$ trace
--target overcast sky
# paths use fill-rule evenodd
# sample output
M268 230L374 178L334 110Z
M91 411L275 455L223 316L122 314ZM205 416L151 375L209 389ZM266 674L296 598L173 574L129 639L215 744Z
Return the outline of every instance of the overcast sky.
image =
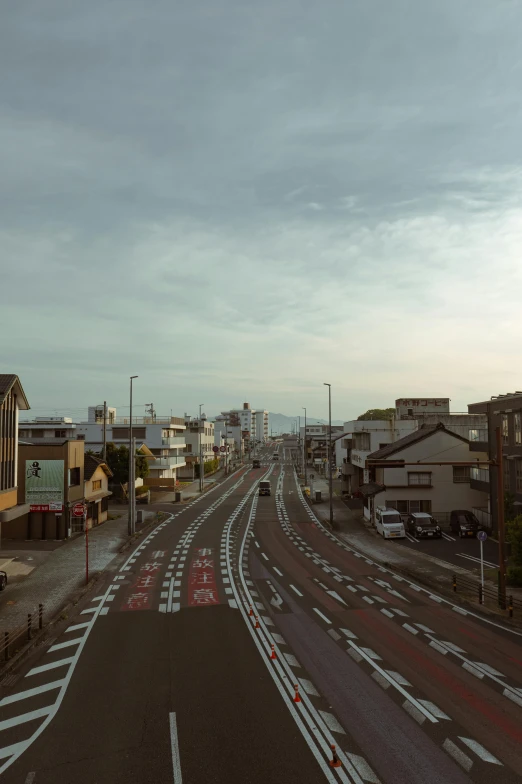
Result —
M129 375L136 374L136 414L151 400L159 413L196 413L201 401L209 414L244 402L289 414L328 415L326 381L333 384L333 418L348 419L373 406L389 406L400 396L449 396L454 410L464 411L467 403L521 388L522 194L522 6L520 0L266 0L262 3L249 0L89 0L20 0L3 6L0 30L0 365L20 376L34 414L84 409L105 399L126 414Z

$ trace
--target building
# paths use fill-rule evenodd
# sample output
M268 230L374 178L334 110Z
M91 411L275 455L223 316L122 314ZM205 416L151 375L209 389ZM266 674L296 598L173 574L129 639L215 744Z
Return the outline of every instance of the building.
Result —
M425 424L429 425L441 423L448 429L468 439L470 429L478 429L486 427L486 416L481 413L450 412L450 398L403 398L395 401L396 413L396 419L401 421L416 421L419 427Z
M269 411L258 409L252 409L249 403L244 403L242 408L234 409L228 411L224 411L215 419L216 423L221 422L227 422L231 427L238 428L241 432L241 439L245 444L246 449L248 452L254 441L265 443L269 438ZM236 443L239 450L239 438Z
M84 462L84 496L87 507L86 527L90 528L106 521L108 516L108 504L109 498L112 494L108 488L108 484L109 480L113 475L107 464L102 460L92 455L85 455ZM83 525L81 518L80 521Z
M447 429L441 422L435 425L424 425L405 436L369 454L367 459L368 477L367 485L377 484L380 490L375 497L376 504L397 509L404 516L418 511L430 513L441 522L446 522L453 509L471 509L485 504L488 495L484 492L471 487L470 466L448 465L422 465L422 463L431 463L438 458L444 461L459 463L470 461L469 441ZM367 492L364 484L360 489L365 497L365 517L371 517L371 497L375 490ZM380 467L379 462L391 461L404 461L404 467ZM485 454L477 454L477 460L485 459Z
M253 418L252 423L252 437L258 442L265 443L270 439L269 430L269 412L266 410L259 410L255 409L252 413Z
M500 429L502 444L503 483L507 508L510 503L513 508L512 515L522 514L522 392L493 396L490 400L468 405L469 414L484 416L484 423L481 427L471 429L469 434L471 459L477 454L485 453L488 460L497 460L496 428ZM475 513L483 524L488 526L494 531L498 531L498 479L496 467L484 465L471 470L471 486L475 489L487 493L487 501L483 506L475 509Z
M152 490L160 488L174 489L178 480L178 471L186 465L184 450L186 446L185 435L185 419L178 417L159 417L155 415L145 417L132 417L132 435L136 440L137 447L143 444L148 448L155 459L149 461L149 474L146 483ZM129 417L117 417L115 408L107 408L107 415L104 424L103 407L89 407L89 421L76 424L76 438L85 442L86 448L98 453L102 453L104 434L107 442L112 442L117 446L124 445L129 447L130 425Z
M76 439L76 425L71 418L65 417L37 417L33 420L21 420L19 423L18 435L21 440L35 440L39 438L49 440L53 439L60 443L65 439Z
M20 503L18 490L19 476L19 448L18 437L19 411L29 409L30 407L18 377L14 374L0 374L0 536L5 534L5 525L11 524L15 525L17 520L27 515L30 506L24 500Z
M185 415L185 426L186 428L184 436L185 440L184 458L187 464L178 471L178 476L180 480L188 480L193 481L196 477L196 465L199 465L201 453L204 463L213 460L216 456L214 450L215 442L214 423L210 422L203 415L200 421L199 418L191 418Z
M59 442L54 438L49 440L38 437L37 443L19 442L18 465L18 503L27 505L27 511L16 519L4 524L4 537L10 539L48 539L57 540L67 538L72 532L72 519L71 508L75 503L84 501L84 443L77 440L63 440Z

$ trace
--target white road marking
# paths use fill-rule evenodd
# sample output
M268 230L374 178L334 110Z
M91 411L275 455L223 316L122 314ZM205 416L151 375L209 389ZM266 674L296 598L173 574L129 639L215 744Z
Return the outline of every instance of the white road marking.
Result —
M33 697L45 692L61 687L64 683L64 679L62 679L57 681L49 683L8 696L4 698L0 701L0 707L17 702L24 699Z
M39 719L49 715L55 706L51 705L27 713L18 715L0 722L0 731L12 728L21 724Z
M70 647L77 645L81 642L83 638L77 638L51 646L48 650L48 653L54 652L65 648Z
M428 710L435 716L440 719L451 720L449 716L442 711L439 707L430 701L422 699L419 699L419 702Z
M481 680L484 678L484 672L483 672L474 666L470 663L466 661L462 664L462 668L466 670L476 677Z
M265 553L261 553L262 557L267 561L270 559L267 557Z
M414 635L416 635L418 634L418 630L406 623L402 624L403 628Z
M333 629L329 629L328 632L329 636L331 636L334 641L339 641L337 640L342 639L341 635L340 635Z
M340 629L340 630L347 638L352 639L358 639L356 635L351 631L347 629L343 628Z
M468 612L465 610L461 608L453 605L451 609L456 612L463 615L468 615Z
M415 626L422 631L428 634L435 634L435 632L428 627L424 626L424 625L419 623L415 623Z
M180 611L180 603L176 603L178 602L172 604L172 613L175 613Z
M511 700L517 704L522 707L522 693L520 694L518 693L520 690L513 691L507 688L503 690L503 695L507 697Z
M372 600L369 596L363 596L363 600L364 600L369 604L374 604L373 598Z
M356 593L357 591L357 590L354 586L348 585L345 587L353 593Z
M442 748L455 759L466 771L470 770L473 764L472 760L448 738L446 738L443 744Z
M273 567L274 571L280 576L282 577L284 576L282 572L276 567Z
M360 650L373 660L381 660L381 657L374 651L370 648L365 647L361 647Z
M229 606L233 609L237 609L238 607L237 603L235 599L230 599L228 600Z
M80 614L91 614L96 612L97 608L89 608L82 610Z
M414 705L408 700L404 700L406 701L402 705L403 709L419 724L422 725L426 719L426 716Z
M346 606L348 606L347 604L336 591L335 591L330 590L326 592L335 599Z
M502 766L502 763L488 751L482 745L476 741L472 739L459 736L459 740L460 740L478 756L479 756L483 761Z
M163 599L168 599L168 591L164 591L166 592L161 592L161 594L160 598Z
M329 729L333 732L341 734L346 734L345 731L338 721L334 715L330 713L325 711L319 710L318 712Z
M33 784L33 783L35 780L36 772L29 772L25 780L24 784Z
M484 663L478 662L473 662L472 664L486 672L487 674L500 677L507 677L489 665Z
M53 669L63 666L68 666L74 661L74 657L70 657L46 664L37 667L32 669L27 673L27 677L41 673Z
M303 595L294 585L290 584L290 588L299 596L302 597Z
M391 608L393 613L394 612L396 615L400 615L402 617L409 617L407 613L398 608Z
M160 604L159 607L159 612L164 613L166 613L166 609L167 605L165 604Z
M381 608L381 613L385 614L386 616L390 618L394 618L394 616L392 612L385 608Z
M429 644L429 646L433 648L443 655L447 655L448 651L448 650L435 641L432 640Z
M460 557L464 558L478 564L480 564L480 558L475 557L467 554L461 553L457 553L456 555ZM498 568L498 565L492 562L491 562L484 560L484 564L489 567L494 568Z
M280 635L276 633L272 633L272 638L277 644L282 645L286 645L284 638Z
M357 584L357 588L363 592L368 592L368 589L364 586Z
M257 548L260 548L260 546L258 542L256 541L258 540L254 540L254 543Z
M408 682L406 678L405 678L399 673L394 671L386 670L386 673L398 683L403 686L407 687L411 687L411 683ZM419 700L420 703L423 704L423 700ZM426 704L425 707L429 707Z
M65 633L67 633L88 627L89 625L90 627L90 622L83 622L85 623L76 624L69 627L65 630Z
M229 595L233 594L233 592L232 588L228 587L226 587L225 590L225 594Z
M180 758L177 727L176 714L173 712L169 714L170 737L171 741L171 751L173 768L174 784L182 784L182 778Z
M319 696L319 692L316 689L312 682L306 679L298 679L299 683L305 692L307 694L311 696Z
M360 777L369 784L380 784L380 781L366 760L362 756L351 753L347 753L346 755L350 760Z
M175 583L171 578L169 585L169 592L167 606L167 612L171 613L172 607L172 595Z
M456 539L448 534L447 534L444 532L442 532L442 537L449 541L456 541Z
M386 690L391 686L390 681L383 677L379 672L376 671L372 673L372 677L382 688ZM362 660L362 657L359 657L359 660Z
M313 608L314 612L316 612L326 623L330 624L332 623L321 611L316 608Z
M283 653L284 657L289 665L293 667L301 667L301 665L293 654Z
M456 653L465 653L465 651L461 648L453 643L448 641L441 641L443 645L450 649L452 651Z

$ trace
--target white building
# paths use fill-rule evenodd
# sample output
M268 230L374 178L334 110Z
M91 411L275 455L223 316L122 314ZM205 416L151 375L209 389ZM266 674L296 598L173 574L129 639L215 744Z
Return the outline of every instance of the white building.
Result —
M214 423L207 420L203 415L201 419L197 418L191 418L185 415L185 426L186 428L184 436L186 444L184 452L184 457L187 464L180 469L178 475L179 479L193 481L196 477L196 465L200 463L200 454L204 463L212 460L217 456L213 450L215 443Z
M487 427L487 418L485 414L472 414L465 412L450 412L450 398L402 398L395 401L396 413L396 420L416 420L419 427L425 424L429 425L441 423L449 430L467 439L471 429L483 429Z
M455 465L421 465L439 459L449 462L467 462L474 459L485 461L488 456L484 453L470 453L468 440L447 429L441 422L435 425L424 425L407 436L377 450L369 455L370 461L404 461L404 467L380 467L377 462L370 467L371 480L385 488L375 496L375 505L395 508L404 516L418 511L430 513L441 522L446 522L451 511L457 509L470 509L485 506L487 502L487 493L470 487L470 467ZM371 516L368 502L365 507L365 516Z
M252 437L257 441L265 443L269 440L269 412L266 410L259 410L257 409L252 412Z
M143 444L148 448L155 459L149 461L149 474L145 483L151 487L174 488L178 477L178 471L186 465L184 451L186 446L185 435L185 419L177 417L159 417L155 415L147 417L132 416L132 435L136 440L137 448ZM103 406L101 416L99 407L90 407L89 412L89 421L76 424L76 438L85 441L85 448L100 453L103 447ZM106 443L111 442L118 446L129 445L130 429L129 417L116 417L116 408L107 409L106 427Z
M232 427L239 428L242 434L243 441L247 442L260 441L264 443L269 439L269 411L260 409L252 409L249 403L244 403L242 408L234 409L227 411L223 411L216 419L216 423L220 421L226 421ZM250 445L247 443L247 450Z
M62 443L64 439L76 439L76 425L71 418L65 417L37 417L32 420L21 420L18 425L18 436L21 440L25 438L34 440L40 438L48 440L55 439L57 443Z

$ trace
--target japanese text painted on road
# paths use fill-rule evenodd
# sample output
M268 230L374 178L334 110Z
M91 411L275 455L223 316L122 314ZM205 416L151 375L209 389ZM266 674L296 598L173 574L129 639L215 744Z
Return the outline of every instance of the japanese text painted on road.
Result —
M215 577L213 552L211 548L200 548L195 550L195 557L191 562L189 574L189 606L202 606L215 604L219 604L219 601Z
M162 566L162 559L165 555L165 551L156 551L152 560L149 561L142 565L138 574L135 582L132 587L130 594L124 602L122 608L123 611L136 610L146 610L150 609L151 595L157 583L160 570Z

